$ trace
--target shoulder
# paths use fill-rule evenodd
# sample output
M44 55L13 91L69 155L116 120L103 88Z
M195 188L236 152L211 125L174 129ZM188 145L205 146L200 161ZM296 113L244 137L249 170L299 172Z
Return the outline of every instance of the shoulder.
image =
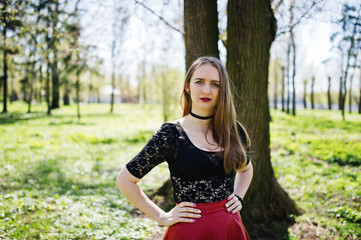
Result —
M245 128L242 125L242 124L237 121L237 128L239 136L242 142L247 146L249 145L249 142L248 135Z
M162 124L160 128L157 132L157 134L165 135L169 137L178 137L177 123L175 122L166 122Z

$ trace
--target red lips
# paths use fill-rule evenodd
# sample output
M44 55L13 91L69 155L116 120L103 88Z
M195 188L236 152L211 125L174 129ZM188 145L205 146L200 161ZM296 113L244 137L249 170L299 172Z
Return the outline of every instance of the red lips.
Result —
M208 102L212 100L209 98L200 98L203 102Z

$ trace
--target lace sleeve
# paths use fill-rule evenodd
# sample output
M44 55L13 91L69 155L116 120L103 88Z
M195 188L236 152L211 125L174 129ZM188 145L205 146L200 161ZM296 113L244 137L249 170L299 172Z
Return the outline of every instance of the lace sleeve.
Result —
M130 161L126 165L129 172L137 178L141 178L145 175L156 166L164 161L168 161L174 158L176 143L176 139L172 130L170 123L164 123L158 131L148 142L138 154Z

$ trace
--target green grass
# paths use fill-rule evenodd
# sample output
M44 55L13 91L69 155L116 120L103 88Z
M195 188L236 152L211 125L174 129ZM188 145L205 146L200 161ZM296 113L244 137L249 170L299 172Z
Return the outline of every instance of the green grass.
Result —
M319 239L361 239L361 180L360 176L361 150L361 116L356 114L347 115L345 123L341 120L339 112L320 110L312 111L308 110L298 111L298 116L294 117L273 109L272 116L274 120L271 124L271 138L272 162L275 173L280 183L302 209L306 212L296 219L298 224L304 227L303 231L293 232L291 227L290 234L293 239L303 239L305 232L310 231L309 223L319 228Z
M120 193L115 186L115 178L120 169L141 149L144 144L160 126L162 122L159 112L159 106L116 105L114 114L109 114L109 105L84 105L81 110L83 115L81 121L76 120L75 107L64 107L54 111L51 117L41 112L46 110L45 106L34 106L34 113L28 114L20 113L26 111L26 106L18 102L8 107L16 111L5 115L0 115L0 144L2 149L0 157L0 188L1 192L0 205L0 239L142 239L149 234L154 222L148 219L135 218L130 213L134 208ZM141 182L143 189L149 190L155 187L159 187L166 178L167 167L163 164L160 168L156 169Z
M128 104L115 105L114 114L109 114L109 105L90 104L81 106L82 117L79 122L76 118L76 106L64 107L54 111L52 115L47 117L45 105L34 105L32 114L23 114L27 111L26 104L14 103L8 106L11 113L0 115L0 239L143 239L149 235L156 223L148 218L140 218L132 215L134 208L119 192L115 186L115 178L118 172L131 158L135 156L162 123L161 107L157 105L147 105L143 106ZM271 134L272 164L279 182L296 202L298 206L304 210L304 214L296 218L296 226L289 229L290 239L305 239L311 225L319 228L317 237L321 239L361 239L361 182L360 178L361 136L361 116L356 114L346 116L347 122L342 122L339 112L300 110L295 118L278 111L272 111ZM160 186L169 174L166 164L161 164L146 176L140 183L142 188L147 192Z

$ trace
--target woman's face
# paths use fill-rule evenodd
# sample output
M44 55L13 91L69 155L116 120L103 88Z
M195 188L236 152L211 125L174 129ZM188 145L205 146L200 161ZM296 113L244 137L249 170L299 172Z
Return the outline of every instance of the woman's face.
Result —
M220 77L217 68L209 64L203 64L195 70L191 78L189 85L186 86L186 91L190 93L192 104L192 112L196 114L204 115L208 114L213 114L214 108L218 101L220 85Z

